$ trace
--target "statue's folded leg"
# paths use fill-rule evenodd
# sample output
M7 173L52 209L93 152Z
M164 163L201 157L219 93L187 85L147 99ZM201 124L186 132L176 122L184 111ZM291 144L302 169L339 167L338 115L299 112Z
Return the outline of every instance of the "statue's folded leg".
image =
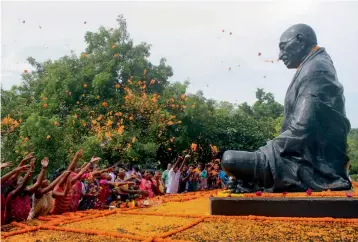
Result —
M238 151L230 150L224 153L221 163L222 169L229 175L233 176L237 179L253 183L266 188L269 188L273 186L273 177L270 168L268 160L265 158L264 154L259 151L255 152Z

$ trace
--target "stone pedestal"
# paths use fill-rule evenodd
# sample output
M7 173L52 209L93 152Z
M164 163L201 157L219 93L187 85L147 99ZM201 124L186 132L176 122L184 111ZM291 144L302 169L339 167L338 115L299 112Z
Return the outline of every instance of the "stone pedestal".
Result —
M251 215L277 217L321 217L344 218L358 218L358 198L319 198L315 197L309 198L250 198L214 198L210 198L210 209L211 215L229 215L244 216Z

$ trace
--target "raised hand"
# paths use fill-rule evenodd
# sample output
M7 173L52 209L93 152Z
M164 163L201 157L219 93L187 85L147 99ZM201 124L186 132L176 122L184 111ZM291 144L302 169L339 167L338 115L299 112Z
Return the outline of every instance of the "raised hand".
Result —
M0 164L0 169L3 169L9 167L13 165L12 162L4 162Z
M26 165L18 167L14 170L18 173L22 173L26 172L30 169L30 165Z
M105 170L107 172L112 172L114 169L114 167L110 167Z
M190 153L189 155L188 153L186 156L185 154L185 159L187 159L191 157Z
M34 152L30 152L28 155L23 158L23 161L27 161L32 159L33 157L34 159Z
M75 155L76 157L81 158L83 155L83 149L81 149L77 151Z
M48 157L46 157L42 159L41 162L42 168L47 168L48 167L48 163L49 163Z
M102 159L99 157L92 157L90 163L93 163L98 161Z
M31 171L34 171L35 167L35 164L36 158L32 158L30 162L30 165Z

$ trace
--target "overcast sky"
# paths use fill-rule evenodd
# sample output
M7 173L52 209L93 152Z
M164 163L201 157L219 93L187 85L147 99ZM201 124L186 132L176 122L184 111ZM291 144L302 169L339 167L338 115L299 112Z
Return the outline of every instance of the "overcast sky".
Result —
M282 103L288 86L296 70L287 70L282 62L268 63L264 60L277 60L279 38L283 31L293 24L304 23L311 25L316 32L319 45L326 48L333 60L340 80L345 89L347 115L351 122L352 127L358 128L358 2L278 2L229 2L225 3L201 2L196 3L184 2L174 3L152 2L98 2L58 3L2 2L1 30L1 81L4 88L8 90L12 85L21 83L20 73L25 69L30 69L26 61L27 56L31 56L38 60L55 59L70 53L70 49L80 54L85 48L84 37L85 31L95 31L102 25L106 27L116 27L116 16L122 13L127 20L129 32L136 43L146 42L152 45L150 60L157 65L161 57L165 57L173 68L174 74L170 81L182 81L189 79L191 83L189 91L203 90L206 97L240 103L246 101L252 104L255 99L255 88L262 88L273 93L278 101ZM258 52L263 53L259 58Z

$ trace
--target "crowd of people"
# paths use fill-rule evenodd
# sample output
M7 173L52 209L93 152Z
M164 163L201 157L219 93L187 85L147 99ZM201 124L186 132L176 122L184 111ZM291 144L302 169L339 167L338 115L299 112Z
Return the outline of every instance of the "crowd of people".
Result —
M180 155L173 165L169 163L166 171L148 169L141 172L136 166L128 169L119 165L112 166L105 169L99 169L100 157L92 157L90 161L80 166L76 165L83 154L83 150L78 150L68 167L57 170L52 181L45 179L49 161L46 157L41 160L41 172L32 178L35 168L36 158L33 153L28 154L17 167L1 177L1 226L14 221L19 222L50 214L61 214L67 212L74 212L78 210L97 209L104 209L122 204L129 201L137 201L160 195L182 193L210 189L225 188L229 178L220 168L219 161L213 161L205 165L201 163L197 165L187 163L190 157L189 153L183 159ZM13 164L9 163L1 163L1 168L9 167Z

